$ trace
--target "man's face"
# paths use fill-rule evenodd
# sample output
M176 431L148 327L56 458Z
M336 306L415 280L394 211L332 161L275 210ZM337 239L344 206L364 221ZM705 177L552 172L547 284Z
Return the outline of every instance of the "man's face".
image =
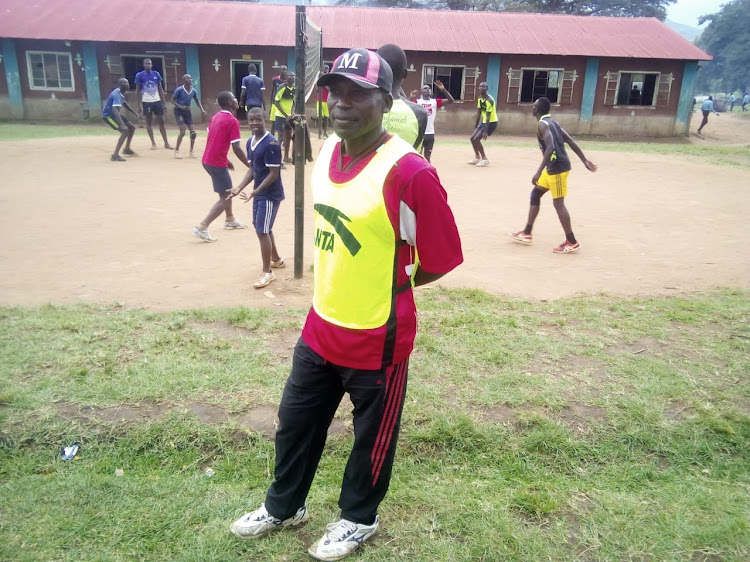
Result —
M539 103L538 101L533 104L532 109L532 115L537 118L541 115L541 112L539 107Z
M149 59L144 59L143 66L146 72L150 72L152 69L153 65L151 60Z
M295 82L295 75L293 74L289 74L286 80L287 86L292 87L294 86Z
M480 96L484 96L487 92L487 83L485 82L481 82L478 87L479 93Z
M123 78L123 79L118 82L118 86L120 90L122 93L126 93L129 89L129 84L128 80Z
M255 134L261 134L265 132L265 128L264 115L262 111L257 111L254 109L248 113L247 118L248 124L251 131Z
M288 70L286 66L281 66L280 69L279 75L281 80L286 80L288 76Z
M329 84L328 104L331 121L336 134L343 139L354 139L365 135L382 126L383 114L392 106L392 99L391 95L379 89L367 89L359 86L349 79L342 77L338 77Z
M183 84L186 88L190 88L192 85L192 77L189 75L184 75L183 78Z
M422 94L422 98L426 100L430 99L431 95L431 89L428 85L424 85L421 92Z
M232 113L235 113L239 106L238 102L235 96L233 95L232 95L229 101L229 108Z
M325 64L323 70L323 74L328 74L330 71L330 66L327 64Z

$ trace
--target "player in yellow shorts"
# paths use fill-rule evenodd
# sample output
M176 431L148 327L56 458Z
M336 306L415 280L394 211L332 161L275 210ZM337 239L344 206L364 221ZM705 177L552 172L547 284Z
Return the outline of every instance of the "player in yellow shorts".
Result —
M537 181L536 185L544 189L549 190L553 199L564 198L567 194L567 181L569 170L558 174L549 174L545 168Z
M538 143L543 155L542 161L532 180L534 187L531 192L529 213L526 228L521 231L508 233L514 241L524 244L532 244L532 228L540 209L541 197L549 191L552 195L554 206L566 237L565 241L559 246L553 248L553 252L562 254L577 252L580 247L573 233L569 214L564 202L567 191L567 177L571 168L571 163L565 148L566 143L576 153L589 171L597 171L596 165L587 160L583 152L573 139L549 114L551 104L547 98L541 97L534 103L532 114L538 119L537 130Z

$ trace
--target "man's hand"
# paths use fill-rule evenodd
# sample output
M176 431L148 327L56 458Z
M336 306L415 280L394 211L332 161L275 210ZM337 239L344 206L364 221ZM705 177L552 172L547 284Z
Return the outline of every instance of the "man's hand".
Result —
M445 88L443 83L439 80L434 80L434 85L439 89L442 91L445 91Z
M532 178L532 185L537 186L538 184L539 179L541 175L541 172L537 172Z
M597 167L594 163L588 160L585 160L584 164L587 170L591 171L592 172L596 172L598 168Z
M233 163L230 161L228 161L228 166L227 166L230 171L234 171L235 168L234 167Z
M226 191L227 195L227 199L231 199L241 193L244 188L234 187Z
M249 193L244 192L240 193L240 198L246 203L250 201L254 196L255 194L255 190L254 190Z
M417 99L419 96L419 91L415 89L410 92L409 97L411 99Z

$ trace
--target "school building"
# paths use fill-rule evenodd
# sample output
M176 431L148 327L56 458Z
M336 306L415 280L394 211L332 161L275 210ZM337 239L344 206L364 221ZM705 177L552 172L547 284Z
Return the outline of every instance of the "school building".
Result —
M476 115L477 84L487 81L489 93L497 100L500 133L525 133L532 129L531 104L542 95L553 101L553 114L572 133L656 136L686 135L693 106L694 86L700 62L712 58L657 19L595 17L541 14L417 10L328 6L308 6L307 15L323 29L323 59L328 62L352 46L374 49L391 42L406 50L410 70L402 88L408 93L437 79L443 82L457 102L440 111L436 132L470 132ZM122 76L128 78L134 93L133 78L148 57L163 77L168 101L185 73L191 74L208 113L218 111L214 96L221 90L238 91L249 62L255 63L268 88L280 65L295 69L295 6L191 0L132 0L123 4L85 0L51 0L43 4L21 0L3 0L0 16L0 119L79 121L88 117L97 120L104 100ZM308 114L314 114L311 100Z

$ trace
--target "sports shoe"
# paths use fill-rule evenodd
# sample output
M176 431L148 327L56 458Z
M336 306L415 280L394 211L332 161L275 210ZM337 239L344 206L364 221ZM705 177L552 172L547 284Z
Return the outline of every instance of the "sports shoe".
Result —
M514 232L509 232L508 235L515 241L527 245L532 243L532 234L526 234L524 231Z
M197 226L192 231L193 236L200 238L205 242L212 242L216 240L215 238L211 236L207 229L202 229Z
M567 240L560 245L560 246L553 248L553 252L558 254L571 253L577 252L581 249L578 243L572 244Z
M337 522L327 525L327 531L323 537L309 548L308 552L313 558L323 561L334 561L342 559L356 550L359 546L377 533L380 519L376 516L375 522L371 525L362 525L343 519Z
M182 159L182 156L179 152L175 150L174 154L174 158L177 159Z
M283 268L286 266L284 258L280 258L280 260L278 261L271 261L270 265L272 269L273 268Z
M257 289L265 287L278 278L273 271L269 272L263 272L259 274L258 279L252 286Z
M191 150L189 153L189 158L195 159L196 157L195 152Z
M491 162L487 159L482 159L475 165L478 167L485 167L489 165L490 163Z
M137 154L132 149L126 148L127 149L123 149L122 153L129 156L134 156Z
M124 162L127 160L118 155L112 154L110 160L113 161L120 162Z
M306 506L299 507L295 515L283 521L270 515L266 509L264 504L261 504L260 508L244 515L233 523L230 528L232 534L242 539L253 539L260 538L274 531L286 528L299 526L307 521L309 517Z
M235 219L236 220L230 221L225 221L223 227L223 228L227 230L240 229L246 229L247 225Z
M475 165L479 163L482 160L479 158L475 158L471 160L466 163L470 165Z

